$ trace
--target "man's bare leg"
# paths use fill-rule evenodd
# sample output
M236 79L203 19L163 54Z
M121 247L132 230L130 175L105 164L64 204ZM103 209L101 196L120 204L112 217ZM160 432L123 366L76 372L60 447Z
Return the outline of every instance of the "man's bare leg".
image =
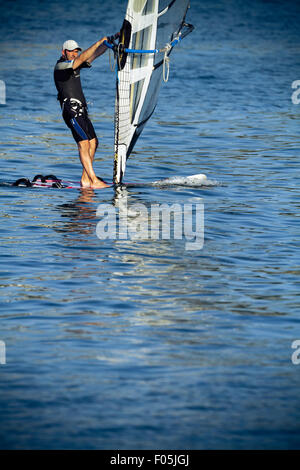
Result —
M95 152L96 152L98 145L98 140L99 139L95 138L91 140L89 140L89 153L92 164L93 164ZM88 186L88 188L90 184L90 180L89 177L84 168L83 169L81 180L82 187L83 186Z
M80 141L78 144L79 156L83 167L83 171L81 179L81 183L82 187L89 188L103 188L108 186L108 185L99 180L95 174L92 164L97 146L97 139L92 139L91 141L87 140Z

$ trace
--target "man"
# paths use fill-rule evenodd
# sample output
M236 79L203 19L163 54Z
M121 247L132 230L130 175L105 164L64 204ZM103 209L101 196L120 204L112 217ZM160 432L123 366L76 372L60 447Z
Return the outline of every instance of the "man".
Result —
M103 42L108 39L105 37L98 41L79 55L78 52L82 50L75 40L66 40L62 47L62 54L60 58L57 62L54 71L54 79L58 94L58 98L62 109L62 113L65 123L69 127L78 146L80 160L83 167L81 182L82 188L101 188L109 186L96 177L93 167L94 156L98 145L98 140L93 126L89 118L87 110L87 104L82 90L80 78L80 71L82 68L91 67L91 62L105 52L107 48Z

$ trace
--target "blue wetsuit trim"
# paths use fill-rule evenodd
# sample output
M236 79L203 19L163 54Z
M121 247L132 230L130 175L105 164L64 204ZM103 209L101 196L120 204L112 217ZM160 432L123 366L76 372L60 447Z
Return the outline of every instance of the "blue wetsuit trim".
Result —
M86 134L83 130L78 123L74 117L73 119L72 117L71 122L75 130L80 136L81 137L85 140L89 140Z

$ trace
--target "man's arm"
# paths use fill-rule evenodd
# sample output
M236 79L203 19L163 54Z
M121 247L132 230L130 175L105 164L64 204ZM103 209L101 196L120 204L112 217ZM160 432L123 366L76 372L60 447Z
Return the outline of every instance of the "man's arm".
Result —
M90 57L88 60L89 64L90 63L105 52L107 50L107 46L106 46L103 44L102 43Z
M81 53L81 55L74 60L73 65L73 69L77 69L79 67L85 62L89 62L89 63L97 57L101 55L106 51L107 47L103 44L106 39L107 41L107 37L103 38Z

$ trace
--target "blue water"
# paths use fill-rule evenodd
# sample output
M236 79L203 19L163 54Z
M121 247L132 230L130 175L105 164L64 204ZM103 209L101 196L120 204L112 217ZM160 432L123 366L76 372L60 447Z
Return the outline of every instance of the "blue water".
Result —
M292 363L292 342L300 338L299 317L299 133L300 105L292 104L292 82L300 79L300 4L293 1L211 1L192 2L189 19L197 28L172 54L169 82L162 89L158 106L127 164L127 181L151 182L163 178L203 173L218 184L207 187L138 187L116 194L113 189L88 193L78 191L0 187L1 207L1 340L6 345L6 364L0 364L0 448L19 449L283 449L300 448L300 365ZM0 105L2 182L49 173L79 181L80 165L74 143L60 116L52 74L64 39L74 38L85 48L104 35L118 31L126 9L125 1L12 1L4 0L0 7L1 24L0 79L6 83L6 105ZM96 234L98 204L116 207L122 200L130 207L139 202L148 208L155 203L201 204L204 209L204 243L202 249L187 251L185 239L99 239ZM112 171L115 75L110 71L107 54L94 61L92 70L82 71L82 82L100 143L95 164L97 173L110 180Z

